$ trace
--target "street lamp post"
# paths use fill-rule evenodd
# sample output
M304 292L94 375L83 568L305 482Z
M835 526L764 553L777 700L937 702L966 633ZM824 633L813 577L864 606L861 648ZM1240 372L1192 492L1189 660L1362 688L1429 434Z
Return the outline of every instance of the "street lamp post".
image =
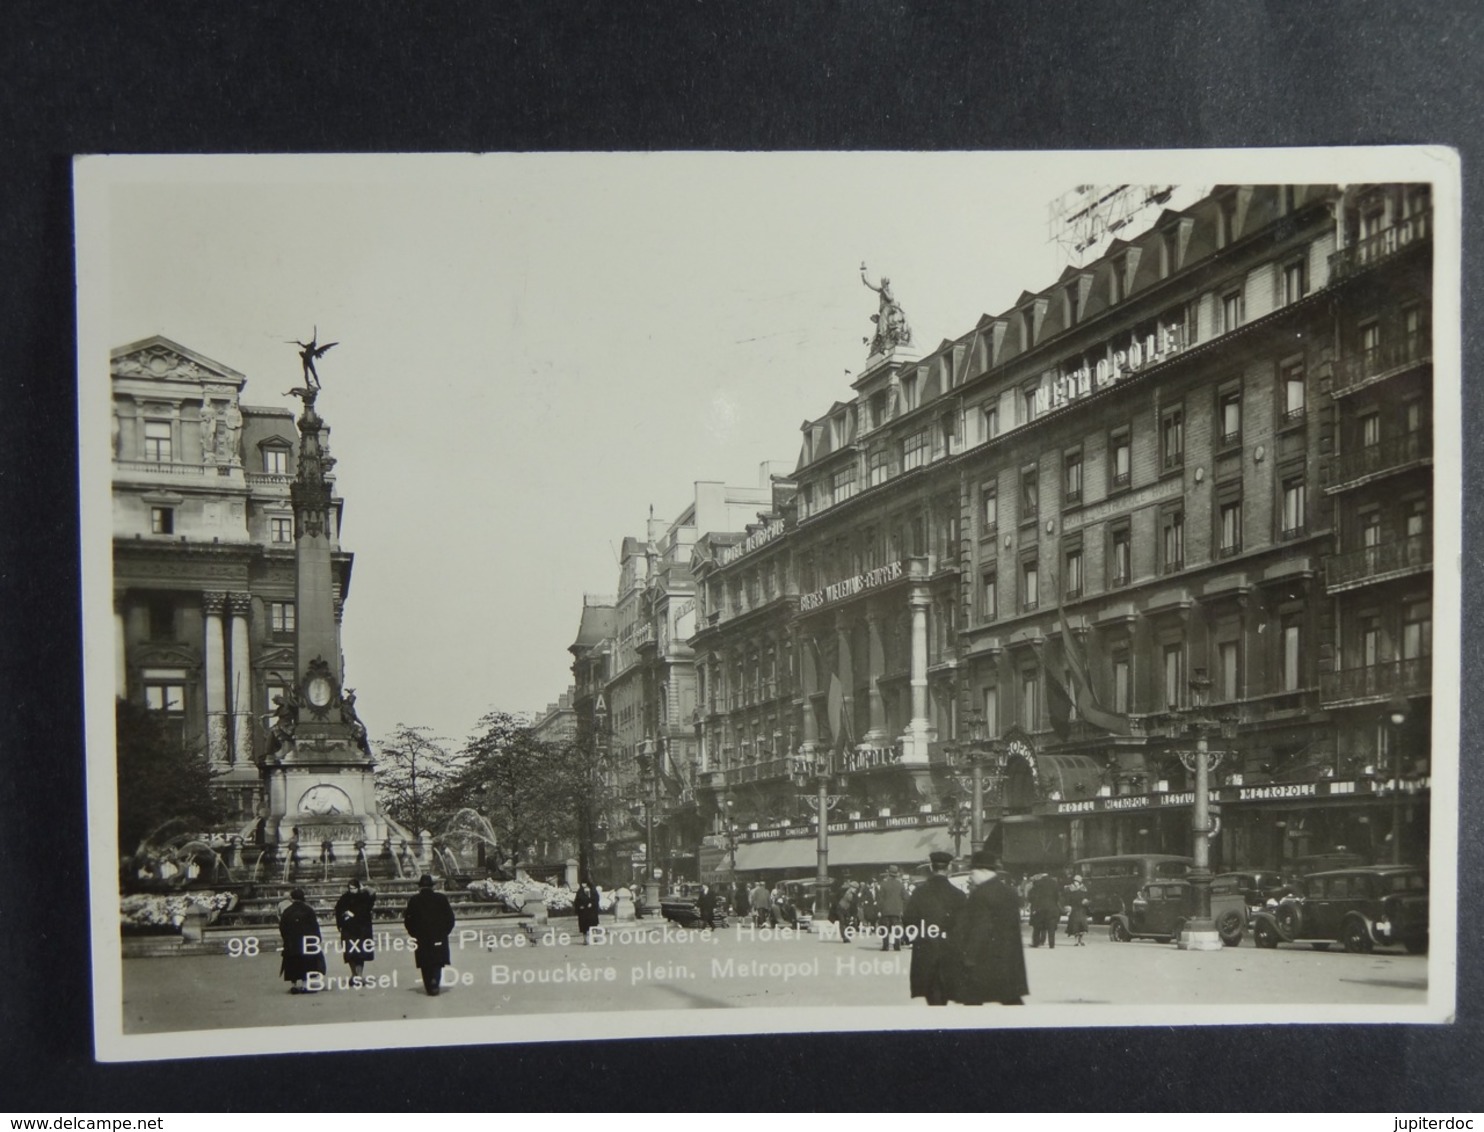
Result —
M828 828L830 811L839 801L842 795L830 795L831 776L831 753L814 747L810 760L810 748L807 744L800 752L800 756L806 763L795 772L795 784L801 787L807 786L812 778L817 791L812 795L800 795L802 799L817 815L817 834L814 915L821 920L828 915L831 883L828 870Z
M1219 951L1224 947L1211 915L1210 891L1211 883L1210 857L1211 819L1209 800L1209 773L1212 765L1207 738L1220 732L1222 725L1205 714L1211 682L1205 668L1197 668L1188 684L1192 698L1192 706L1184 721L1188 731L1196 737L1194 752L1180 751L1179 756L1188 769L1193 769L1195 778L1192 820L1193 864L1189 877L1195 895L1195 911L1182 930L1177 946L1184 951Z
M658 910L660 901L659 886L655 878L655 865L657 858L654 845L654 816L658 803L658 790L659 776L654 753L654 741L646 738L641 744L639 757L641 773L645 775L649 788L649 799L644 803L646 830L644 892L645 909Z
M970 771L971 814L971 850L977 852L983 849L985 841L983 820L984 806L985 770L987 765L993 772L993 779L997 783L1004 777L1004 754L999 740L988 736L983 715L977 708L966 712L967 745L950 747L955 765L962 766L966 760Z
M1405 697L1396 696L1388 704L1388 718L1391 726L1392 754L1392 790L1393 794L1392 811L1391 862L1398 865L1402 862L1401 833L1403 814L1403 803L1401 787L1402 760L1401 755L1401 729L1408 716L1410 706Z

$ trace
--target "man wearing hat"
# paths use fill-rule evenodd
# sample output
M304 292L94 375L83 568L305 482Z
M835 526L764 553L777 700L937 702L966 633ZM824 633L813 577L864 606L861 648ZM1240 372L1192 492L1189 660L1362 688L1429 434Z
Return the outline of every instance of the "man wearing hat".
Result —
M906 892L898 866L894 864L888 867L887 874L880 885L876 897L879 929L882 941L882 950L900 951L902 939L902 921L905 910Z
M404 914L404 927L416 943L415 962L421 973L426 992L430 997L439 995L442 968L451 963L448 940L455 923L455 915L447 898L435 891L433 877L425 873L419 879L419 890L409 901Z
M307 976L314 972L324 976L327 969L320 926L314 909L308 904L304 890L296 887L291 891L290 901L281 911L279 925L282 941L282 951L280 972L285 981L291 982L290 994L314 993L306 986Z
M1020 925L1019 900L1014 891L1001 879L998 862L987 851L980 849L972 857L971 891L949 926L950 945L955 961L951 999L971 1006L995 1002L1007 1005L1020 1005L1028 989Z
M930 853L931 873L927 880L916 888L907 902L904 919L904 929L912 948L910 976L910 998L924 997L928 1005L945 1005L949 998L949 984L953 955L948 943L948 929L954 915L967 899L947 876L954 856L944 850Z

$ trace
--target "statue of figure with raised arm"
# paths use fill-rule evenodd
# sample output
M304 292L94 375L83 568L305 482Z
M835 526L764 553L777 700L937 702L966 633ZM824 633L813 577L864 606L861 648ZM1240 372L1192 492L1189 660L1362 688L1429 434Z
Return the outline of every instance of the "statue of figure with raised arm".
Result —
M339 342L332 342L322 345L317 345L317 325L309 343L293 340L292 343L301 347L300 354L306 387L318 391L320 384L314 362L320 358Z
M871 284L866 273L866 263L861 263L861 282L879 295L879 312L870 318L877 326L870 343L870 354L875 355L887 352L895 346L911 344L911 331L904 312L892 293L889 277L882 276L879 285Z

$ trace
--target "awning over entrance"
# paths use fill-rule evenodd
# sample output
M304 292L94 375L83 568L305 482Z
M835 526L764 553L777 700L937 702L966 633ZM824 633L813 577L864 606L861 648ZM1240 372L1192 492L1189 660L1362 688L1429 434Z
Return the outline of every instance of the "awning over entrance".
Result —
M1103 764L1093 757L1085 754L1042 754L1037 757L1037 767L1043 788L1047 791L1060 791L1063 798L1079 798L1095 796L1102 779Z
M909 869L927 861L929 853L936 850L953 851L953 842L945 827L930 827L871 832L832 834L828 840L829 867L853 867L897 864ZM813 836L740 844L737 848L737 870L741 872L791 870L811 870L817 864L817 841Z

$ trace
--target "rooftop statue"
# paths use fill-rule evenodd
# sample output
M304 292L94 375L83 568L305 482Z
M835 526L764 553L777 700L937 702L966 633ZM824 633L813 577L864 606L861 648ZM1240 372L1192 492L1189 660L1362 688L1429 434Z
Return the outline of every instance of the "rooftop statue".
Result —
M866 274L866 265L864 260L861 264L861 276L863 284L879 294L879 309L877 314L871 316L871 321L876 324L875 334L868 340L871 355L886 353L896 346L912 344L911 331L904 312L892 293L889 277L882 276L879 285L871 284Z
M300 354L306 387L317 391L321 386L315 365L316 360L322 357L339 342L330 342L322 346L317 344L317 325L309 343L293 340L292 343L301 347ZM298 390L292 392L298 396Z

